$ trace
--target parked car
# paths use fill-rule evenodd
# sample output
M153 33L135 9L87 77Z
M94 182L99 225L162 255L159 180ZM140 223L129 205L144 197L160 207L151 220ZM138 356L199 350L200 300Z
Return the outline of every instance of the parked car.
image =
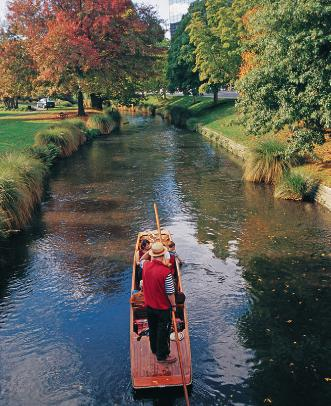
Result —
M55 106L55 102L52 100L48 98L41 98L37 103L37 108L44 108L42 109L54 108Z

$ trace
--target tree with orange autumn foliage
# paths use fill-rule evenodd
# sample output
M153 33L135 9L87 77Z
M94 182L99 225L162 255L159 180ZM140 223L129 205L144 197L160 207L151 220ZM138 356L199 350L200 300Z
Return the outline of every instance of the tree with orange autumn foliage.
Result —
M126 80L132 82L148 75L148 70L153 64L158 53L157 43L163 38L163 31L154 13L148 8L134 6L131 0L13 0L9 2L9 11L8 18L10 30L23 39L27 50L37 67L37 82L44 85L51 94L61 91L76 92L78 96L79 115L84 115L83 92L102 93L113 86L124 86Z
M18 102L18 97L26 97L30 95L32 90L32 83L36 75L36 71L33 60L32 60L27 51L23 40L3 31L0 34L0 98L3 99L6 108L17 108Z

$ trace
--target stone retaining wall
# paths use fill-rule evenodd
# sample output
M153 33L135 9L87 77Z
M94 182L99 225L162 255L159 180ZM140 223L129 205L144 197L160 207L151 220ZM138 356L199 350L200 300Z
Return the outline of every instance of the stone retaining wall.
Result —
M194 129L199 133L222 147L236 156L240 158L245 161L249 153L249 149L243 145L239 144L224 136L218 132L207 128L203 126L198 124Z
M320 184L318 192L316 196L316 201L318 202L329 209L331 212L331 188Z

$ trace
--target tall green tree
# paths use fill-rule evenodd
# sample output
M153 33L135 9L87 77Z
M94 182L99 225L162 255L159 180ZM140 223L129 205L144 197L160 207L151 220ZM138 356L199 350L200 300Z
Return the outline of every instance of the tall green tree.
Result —
M165 99L167 94L167 90L169 83L167 76L167 64L168 52L170 44L168 39L165 39L160 43L159 48L161 51L156 58L154 63L152 69L149 70L149 77L141 83L141 93L152 93L157 95L161 95Z
M224 80L228 83L233 83L238 77L239 72L242 59L242 39L245 33L244 30L244 17L248 11L252 9L258 0L235 0L231 1L225 0L206 0L206 8L211 32L219 39L220 45L220 52L218 56L218 68L223 72Z
M191 42L188 33L186 30L191 21L192 15L192 6L187 15L184 16L181 21L171 42L168 56L167 71L167 77L169 81L169 90L173 92L177 89L185 94L192 94L194 99L198 93L198 90L201 84L199 73L195 68L196 64L195 48Z
M325 130L331 126L331 117L330 52L331 48L330 37L331 6L328 0L261 0L259 6L247 17L246 30L245 49L251 56L251 67L240 79L236 85L241 94L238 106L245 122L249 133L258 134L279 130L288 125L293 134L291 141L289 152L296 152L300 150L312 151L315 144L323 143Z
M189 34L190 41L194 45L196 58L195 67L195 71L199 73L202 83L201 90L205 90L208 87L213 87L216 102L219 86L231 84L237 79L241 62L241 42L243 31L243 17L256 1L252 0L202 0L197 2L192 10L192 17L186 29Z
M196 1L194 10L192 13L192 17L186 29L189 35L190 41L194 46L196 59L194 71L199 72L200 81L204 83L200 87L200 91L205 91L209 87L213 88L214 96L214 102L217 102L219 89L222 84L225 84L225 79L224 74L220 68L219 57L221 53L221 44L218 37L214 33L212 29L212 19L207 9L207 0Z

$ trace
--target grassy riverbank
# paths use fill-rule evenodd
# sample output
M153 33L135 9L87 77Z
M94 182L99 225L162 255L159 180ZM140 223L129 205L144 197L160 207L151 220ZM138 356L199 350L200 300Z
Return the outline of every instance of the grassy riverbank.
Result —
M43 130L56 123L60 124L64 121L58 119L58 115L60 111L65 113L69 119L73 119L77 117L75 106L70 108L60 108L47 111L42 110L40 111L27 112L17 111L0 111L0 155L7 152L20 151L34 144L35 140L35 134L39 131ZM111 130L118 127L120 118L117 117L116 113L105 110L105 114L95 114L95 116L102 116L106 115L112 123ZM91 109L86 109L87 114L94 118L92 114L101 112ZM94 128L92 124L91 128Z
M88 128L84 121L79 119L55 120L54 113L34 113L26 115L20 113L7 115L0 116L0 237L4 238L23 228L29 223L36 206L41 200L43 193L43 185L44 179L53 163L58 158L68 157L87 141L92 139L102 134L108 134L120 125L120 115L112 110L104 113L89 117ZM103 127L101 128L97 119L102 118Z
M190 116L187 121L188 128L193 130L197 124L203 125L207 128L218 132L236 142L248 147L255 145L257 141L257 137L249 137L245 135L243 126L238 123L238 119L235 112L235 101L230 99L221 99L215 107L212 98L202 97L196 97L196 103L192 104L192 96L174 96L176 97L171 97L166 100L160 99L156 97L151 97L147 99L147 103L154 104L157 108L157 112L162 114L168 109L176 107L186 108L189 112Z
M78 149L78 147L86 141L88 134L84 122L68 120L60 123L39 125L29 127L30 131L28 135L24 132L25 128L20 127L18 122L14 122L17 126L11 140L14 144L0 155L0 237L5 237L25 227L31 219L35 207L41 200L43 192L43 184L45 176L56 158L68 156ZM40 130L33 136L30 132Z
M170 97L166 100L155 97L151 97L147 99L146 104L150 104L156 106L158 112L162 115L168 110L177 107L188 110L190 116L186 122L188 128L194 130L197 125L201 125L208 129L218 133L236 143L254 150L265 137L259 137L251 136L246 134L243 126L238 122L238 118L235 111L235 104L234 100L223 99L215 106L210 98L202 97L197 97L195 105L191 96L179 96L175 97ZM331 188L331 140L329 140L322 146L317 146L315 150L316 156L316 160L297 167L296 171L301 173L304 176L309 176ZM285 130L277 134L266 138L276 139L282 142L286 142L288 135Z

